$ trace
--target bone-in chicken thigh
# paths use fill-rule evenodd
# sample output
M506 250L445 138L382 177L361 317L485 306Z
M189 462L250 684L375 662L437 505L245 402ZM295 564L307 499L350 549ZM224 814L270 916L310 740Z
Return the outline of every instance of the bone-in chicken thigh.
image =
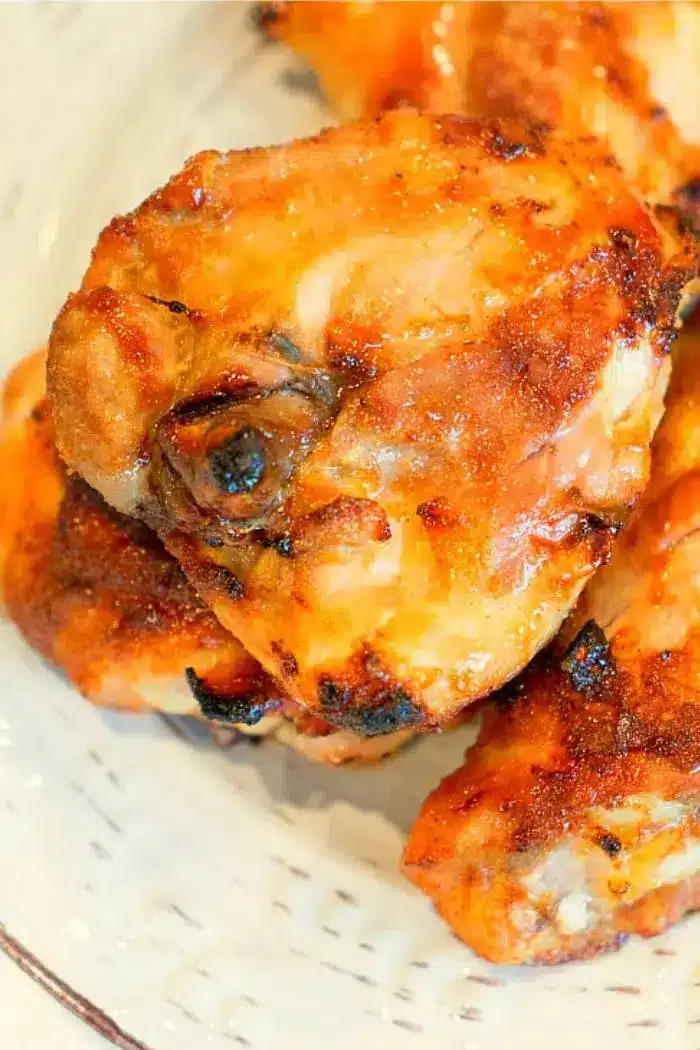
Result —
M500 696L485 717L480 738L461 769L445 779L426 801L405 852L406 874L432 897L442 915L471 947L494 962L555 962L587 956L619 946L629 934L654 935L700 905L700 328L679 339L666 414L655 443L652 481L640 515L621 540L611 562L592 582L566 634L575 636L566 653L554 650Z
M700 4L692 2L622 3L567 2L395 2L388 0L337 2L293 2L259 4L259 19L269 33L286 42L306 58L316 70L330 102L343 117L372 116L384 109L408 104L435 112L462 112L481 117L521 116L578 132L587 131L605 138L625 171L653 203L678 203L695 222L700 208L700 113L694 88L700 61Z
M334 729L293 702L216 619L190 587L178 565L146 525L115 512L80 477L67 475L54 449L51 420L45 396L45 354L41 351L22 362L9 377L4 390L0 436L0 475L3 490L0 505L0 596L7 612L33 647L56 666L96 705L131 710L195 715L231 725L244 734L271 735L310 758L330 763L381 758L410 737L409 729L372 740Z
M295 698L340 727L371 735L406 726L440 724L517 673L553 634L608 550L648 478L648 444L660 415L676 308L691 268L594 140L564 138L515 125L397 111L284 147L199 156L132 214L115 220L101 236L80 291L69 298L52 331L48 373L58 446L65 461L122 512L142 517L160 534L222 623Z

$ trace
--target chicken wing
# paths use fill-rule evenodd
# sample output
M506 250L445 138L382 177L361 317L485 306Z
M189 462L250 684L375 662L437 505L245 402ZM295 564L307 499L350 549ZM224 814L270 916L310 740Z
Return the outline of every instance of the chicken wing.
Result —
M0 593L7 610L28 641L63 672L94 704L130 710L157 710L172 714L193 714L238 725L236 730L257 735L273 735L310 758L329 763L379 758L398 747L411 733L407 730L373 741L333 729L295 704L223 628L190 588L179 566L145 525L116 513L78 477L67 475L55 452L50 418L44 392L45 354L40 352L25 360L9 377L3 397L3 425L0 434L0 473L4 489L0 512Z
M694 90L700 59L700 5L693 2L634 3L426 2L304 2L258 4L258 21L272 35L287 42L314 66L329 100L343 117L373 116L381 110L407 104L435 112L464 112L481 117L518 115L578 132L587 131L606 138L628 176L635 178L652 203L679 203L696 222L700 205L700 115Z
M599 564L648 477L648 443L660 415L676 308L693 269L652 218L595 141L563 139L513 125L398 111L291 145L231 154L203 153L135 212L113 222L102 234L80 291L69 298L52 331L48 373L59 451L66 462L122 512L140 516L156 528L221 622L293 696L336 726L372 735L407 726L441 724L518 672L554 633Z
M640 516L621 540L610 563L590 585L570 627L578 631L566 654L553 652L501 695L485 718L480 736L461 769L446 778L425 803L404 854L407 875L432 897L441 914L467 944L491 960L504 963L555 962L588 956L620 945L629 934L655 935L700 903L700 326L680 339L665 417L655 442L652 482Z

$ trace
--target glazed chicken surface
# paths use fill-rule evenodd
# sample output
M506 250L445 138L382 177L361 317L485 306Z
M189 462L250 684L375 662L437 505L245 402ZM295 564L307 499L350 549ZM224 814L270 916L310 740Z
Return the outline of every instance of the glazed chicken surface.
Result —
M435 112L463 112L480 117L520 116L576 132L587 131L605 138L626 172L653 203L678 204L696 224L700 207L700 110L694 88L700 63L700 4L693 2L632 3L394 2L387 0L344 2L303 2L259 4L257 17L268 33L290 45L313 65L331 105L345 118L372 116L384 109L408 104Z
M136 711L156 710L171 714L196 714L217 722L236 723L240 732L274 736L312 759L331 763L382 757L408 738L406 730L373 741L335 730L294 703L219 623L194 592L175 561L146 526L109 508L93 489L76 476L67 475L56 454L45 391L45 354L41 351L22 362L10 376L4 390L0 436L0 474L4 490L0 504L0 595L6 610L31 645L56 666L96 705Z
M371 736L408 726L440 724L517 673L555 632L595 571L648 478L648 444L660 414L676 308L692 268L590 137L572 140L511 124L397 111L286 146L228 154L202 153L132 214L114 220L101 236L80 290L69 298L52 331L48 375L58 446L65 461L121 512L139 516L157 530L219 620L293 697L337 726Z
M560 962L618 947L632 933L652 936L700 905L700 325L693 332L680 337L668 399L668 409L655 443L652 482L640 514L584 596L568 633L579 631L566 653L553 651L499 696L484 720L480 738L461 769L446 778L425 803L404 853L407 875L432 897L441 915L475 951L493 961L507 963Z

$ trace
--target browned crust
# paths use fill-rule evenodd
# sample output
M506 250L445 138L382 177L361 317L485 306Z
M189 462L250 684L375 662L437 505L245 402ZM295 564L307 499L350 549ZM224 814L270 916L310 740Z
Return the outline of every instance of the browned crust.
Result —
M51 419L44 393L45 354L41 351L22 362L11 373L4 386L0 459L5 490L0 517L0 584L6 609L29 643L63 672L94 703L135 710L170 709L168 691L183 690L187 679L192 690L190 713L272 734L313 760L336 764L357 759L373 761L390 753L411 736L407 733L388 735L382 743L367 743L355 735L334 733L330 723L289 700L285 693L220 625L155 535L143 523L115 512L80 478L66 472L55 451ZM294 671L292 654L281 654L291 675ZM148 686L161 681L162 687L155 696Z
M643 482L651 416L653 378L672 340L680 290L695 265L658 226L590 135L566 141L542 126L405 112L326 131L305 142L237 154L201 153L131 215L115 219L101 236L80 290L70 297L52 329L49 382L60 454L110 501L158 529L221 621L300 702L349 729L361 729L364 708L386 710L402 725L442 722L516 672L556 628L584 578L602 563ZM586 478L566 489L548 488L543 463L571 422L594 400L613 347L647 345L648 386L619 445L640 450L620 486L589 499ZM541 581L551 566L549 592L532 598L543 626L514 637L508 667L495 660L453 682L450 668L467 660L449 631L423 627L406 583L420 572L433 609L449 604L458 579L470 596L505 601L523 576ZM345 560L363 567L366 590L387 547L400 565L373 598L354 593L350 572L344 609L323 574ZM358 265L343 275L316 332L306 322L305 280L323 286L329 260L344 263L358 251ZM382 650L383 615L405 648L409 631L430 633L439 651L432 665L415 667L393 638ZM452 519L436 529L424 509L453 503ZM406 232L416 237L414 258L391 249ZM392 517L407 534L399 556L395 540ZM552 521L569 521L564 533L550 539ZM460 276L468 263L480 290ZM343 704L327 704L328 682ZM421 266L431 292L422 296ZM289 680L290 653L299 672Z
M700 785L696 771L700 755L700 718L696 691L687 678L689 657L673 654L669 662L660 655L644 663L638 684L622 671L613 671L599 691L583 694L573 689L557 665L537 667L524 676L517 697L507 696L486 714L478 743L468 754L464 766L445 779L425 802L406 847L403 864L408 877L432 897L442 916L475 951L498 963L554 963L586 958L619 947L631 933L652 937L700 904L700 875L663 886L626 906L623 899L582 933L549 937L544 948L538 934L517 921L518 908L527 902L520 880L530 858L544 857L560 844L577 839L598 849L605 829L592 826L589 811L613 809L635 794L697 803ZM700 819L696 816L675 836L678 843L700 834ZM456 844L473 835L472 856Z
M22 491L12 494L18 500L21 528L11 537L0 535L4 555L3 594L7 610L29 642L48 659L57 664L85 694L99 702L106 679L123 674L122 686L104 700L119 706L142 707L138 677L181 676L189 664L212 676L222 691L242 695L280 695L255 661L249 658L196 596L176 562L168 556L155 536L141 523L112 511L80 478L65 475L54 451L49 410L45 401L34 409L25 429L24 446L13 462L13 477L23 477Z
M666 414L656 439L651 485L639 515L624 535L609 566L595 579L563 637L514 684L501 692L485 715L478 742L468 753L463 766L446 778L426 801L411 834L404 857L408 877L432 896L440 912L466 942L490 959L503 962L557 962L587 957L618 946L629 934L654 935L700 904L700 878L691 872L642 893L665 858L696 846L700 833L700 693L698 682L700 619L694 562L700 517L700 448L695 436L700 402L699 332L696 326L679 344ZM607 868L598 862L586 869L588 882L579 886L599 910L579 933L563 934L550 914L542 914L540 924L521 918L537 897L528 895L526 875L563 850L580 860L605 853L612 859ZM652 800L641 824L606 824L608 812L642 804L633 800ZM683 816L653 818L653 803L674 803ZM589 619L566 649L572 630L596 614L608 633ZM624 852L647 849L645 860L626 862ZM659 640L670 627L672 642L666 649ZM569 877L564 861L557 877L563 885Z

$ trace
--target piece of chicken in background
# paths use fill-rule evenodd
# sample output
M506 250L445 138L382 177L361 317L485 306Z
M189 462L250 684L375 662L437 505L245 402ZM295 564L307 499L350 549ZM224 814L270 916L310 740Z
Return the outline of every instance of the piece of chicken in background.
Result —
M446 778L426 801L406 847L404 862L407 876L431 896L439 912L468 945L490 960L505 963L551 963L590 956L619 946L630 934L655 935L700 905L700 324L679 338L666 413L655 442L652 479L639 516L622 538L610 563L591 583L563 639L578 632L566 655L559 644L498 697L484 718L481 734L461 769Z
M700 111L693 88L700 65L700 4L689 2L631 3L396 2L389 0L342 2L292 2L257 4L256 21L269 35L288 44L311 64L332 107L345 119L370 115L405 104L438 113L461 112L480 117L522 117L577 133L588 132L606 139L626 174L635 180L651 204L677 204L690 222L700 223Z
M213 721L215 738L231 740L231 732L274 737L312 759L333 764L355 759L376 760L393 751L411 735L409 730L370 741L333 728L294 703L214 617L193 591L179 566L145 524L115 512L81 479L66 472L55 451L49 407L45 399L45 353L37 352L15 368L5 384L0 435L0 475L4 492L0 507L0 596L7 612L30 644L69 678L92 704L132 711L157 711L170 715L193 715Z
M47 373L59 449L66 462L122 512L141 516L157 530L219 620L294 698L339 728L373 736L412 726L437 727L517 673L554 634L592 574L606 559L615 536L648 479L649 443L661 413L676 311L694 268L595 143L508 123L425 116L404 109L281 147L199 156L131 215L114 220L100 238L80 291L70 297L53 328Z

